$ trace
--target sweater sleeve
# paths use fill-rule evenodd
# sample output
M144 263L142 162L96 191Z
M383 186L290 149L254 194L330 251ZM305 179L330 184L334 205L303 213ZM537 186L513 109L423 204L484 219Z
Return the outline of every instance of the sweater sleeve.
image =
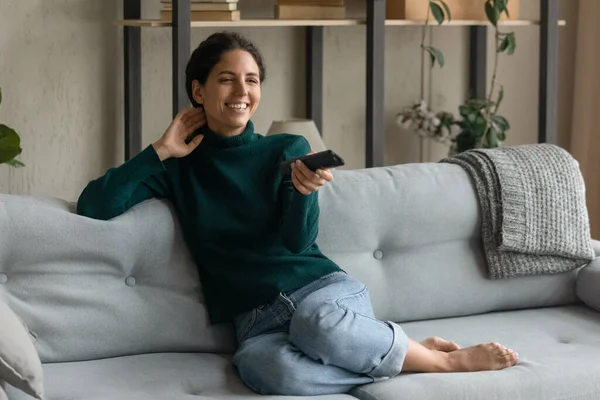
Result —
M318 191L305 195L299 192L294 186L290 176L284 176L281 188L281 194L283 210L282 220L280 233L283 245L292 253L299 254L307 250L315 243L318 233L319 206L318 203ZM283 161L305 155L310 152L310 146L304 137L300 136L284 149Z
M101 220L108 220L122 214L135 205L153 197L168 198L170 193L166 178L166 169L157 154L153 146L149 145L146 149L118 167L109 169L106 174L90 182L80 194L77 204L77 213L84 216Z

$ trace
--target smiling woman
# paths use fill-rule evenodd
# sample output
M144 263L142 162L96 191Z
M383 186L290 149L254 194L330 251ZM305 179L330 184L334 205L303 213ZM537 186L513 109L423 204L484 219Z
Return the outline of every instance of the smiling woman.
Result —
M316 242L319 224L318 189L334 178L328 170L311 170L299 160L292 164L291 173L279 171L282 161L298 159L311 151L308 141L302 136L287 134L265 136L255 133L251 119L259 104L264 73L262 58L252 43L235 33L222 32L209 36L193 53L186 71L186 89L194 107L181 110L161 138L126 163L87 185L79 199L78 212L91 218L110 219L125 212L136 204L153 197L168 198L173 204L186 242L197 264L211 323L234 321L239 344L234 360L242 380L257 393L285 395L315 395L349 392L354 386L397 375L402 371L421 372L468 371L500 369L516 364L517 354L499 344L491 343L464 349L439 338L419 343L408 338L398 324L375 319L368 290L364 284L352 278L321 252Z

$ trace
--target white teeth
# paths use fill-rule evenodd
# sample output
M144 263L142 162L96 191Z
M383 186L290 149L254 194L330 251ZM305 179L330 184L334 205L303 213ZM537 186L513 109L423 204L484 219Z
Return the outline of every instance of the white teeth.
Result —
M225 104L230 108L244 110L247 108L247 104L245 103L238 103L234 104L228 103L229 104Z

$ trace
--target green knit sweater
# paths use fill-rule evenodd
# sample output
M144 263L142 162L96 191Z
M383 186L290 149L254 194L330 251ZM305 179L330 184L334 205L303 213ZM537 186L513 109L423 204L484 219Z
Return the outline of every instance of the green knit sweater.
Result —
M242 134L230 138L211 133L206 127L201 130L205 137L199 146L187 157L161 162L153 147L149 146L140 153L117 168L109 169L105 175L89 183L80 196L77 208L78 214L97 219L108 220L123 213L136 204L153 197L170 199L175 208L185 240L197 264L210 318L213 323L229 321L235 315L271 301L280 293L294 290L332 272L341 270L335 263L322 254L315 242L318 231L318 192L305 196L295 189L289 176L283 176L277 167L281 161L306 154L311 150L305 137L288 134L281 134L265 137L255 133L251 120Z

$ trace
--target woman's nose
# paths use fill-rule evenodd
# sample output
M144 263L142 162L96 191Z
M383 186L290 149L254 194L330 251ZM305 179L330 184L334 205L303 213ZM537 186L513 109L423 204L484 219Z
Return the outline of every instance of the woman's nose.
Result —
M235 87L235 94L239 95L243 95L247 94L248 90L247 86L245 82L241 81L242 82L238 82Z

